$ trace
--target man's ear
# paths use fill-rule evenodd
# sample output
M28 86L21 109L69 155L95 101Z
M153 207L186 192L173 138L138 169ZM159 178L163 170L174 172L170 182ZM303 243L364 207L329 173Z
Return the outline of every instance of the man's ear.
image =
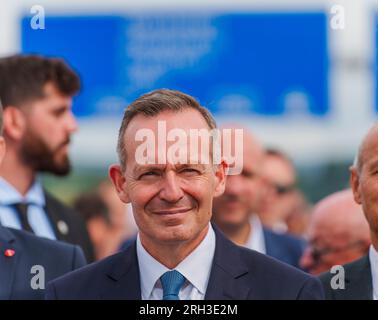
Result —
M12 106L7 106L3 111L3 131L6 136L13 140L18 140L22 139L25 131L26 125L26 120L25 115L20 108Z
M216 180L215 182L214 197L216 197L220 196L224 193L225 189L226 177L226 173L228 166L228 165L225 160L222 160L220 164L218 164L216 168L215 175Z
M126 179L123 174L121 167L117 164L116 164L109 166L109 176L112 182L121 201L125 203L129 203L130 201L126 189Z
M360 173L359 173L357 168L353 166L349 168L350 172L350 183L353 193L355 202L359 204L363 203L362 202L361 198L360 185Z
M0 138L0 166L1 166L3 159L5 155L6 150L6 146L4 138L1 135Z

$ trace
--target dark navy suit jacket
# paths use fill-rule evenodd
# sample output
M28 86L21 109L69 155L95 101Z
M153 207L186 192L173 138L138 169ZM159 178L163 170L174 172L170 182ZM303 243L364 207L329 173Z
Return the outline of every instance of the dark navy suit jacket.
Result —
M338 275L339 272L334 273L328 272L324 273L319 276L324 288L325 294L327 300L373 300L373 289L371 269L369 255L365 255L365 256L353 262L347 264L343 266L345 279L345 288L333 289L331 285L332 278Z
M50 281L56 278L85 265L85 259L82 251L79 247L61 242L38 237L28 232L7 228L0 226L0 299L43 299L45 294L45 289L32 289L31 282L32 278L37 275L42 276L40 272L31 273L31 268L36 265L42 266L44 270L45 285ZM5 253L8 249L13 250L14 254L10 256Z
M319 280L297 269L258 252L237 246L227 239L214 225L216 237L216 248L205 298L209 300L222 299L324 299L324 294ZM135 240L126 250L73 272L49 283L46 292L46 299L128 299L137 300L141 299L140 279Z
M299 261L303 253L305 246L305 241L299 238L286 234L281 234L274 232L270 229L264 228L263 230L265 241L266 251L267 255L268 255L293 266L299 268Z

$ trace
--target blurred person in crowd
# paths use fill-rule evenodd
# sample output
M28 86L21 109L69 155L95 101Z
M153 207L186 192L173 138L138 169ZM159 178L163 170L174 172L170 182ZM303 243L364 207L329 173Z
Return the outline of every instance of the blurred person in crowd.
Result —
M296 172L292 161L282 152L276 149L266 149L264 159L262 163L261 173L262 177L266 180L269 186L269 191L263 199L259 214L262 224L277 232L284 233L288 231L288 227L286 223L287 218L296 205L298 200L298 195L295 193L296 189Z
M254 136L244 128L243 155L243 171L238 175L228 175L224 194L214 200L214 208L213 221L226 235L232 241L237 244L260 252L266 254L291 265L297 267L305 245L303 241L292 236L277 233L263 226L260 220L258 213L267 194L268 188L266 181L262 177L261 172L264 160L264 149Z
M63 60L30 55L16 55L0 59L0 97L4 110L4 137L7 145L7 149L0 173L0 223L4 226L25 230L46 238L61 240L81 246L89 261L93 261L93 250L84 221L78 213L68 208L47 192L42 186L36 175L41 172L48 172L61 176L67 175L70 171L70 163L68 155L68 149L71 136L77 129L77 124L72 112L72 97L79 91L80 83L78 76Z
M378 181L377 177L378 169L378 126L376 123L370 130L362 142L354 165L350 168L351 176L351 185L353 192L355 202L361 206L368 223L372 243L369 248L368 253L359 259L343 266L344 271L341 275L344 286L343 290L332 285L335 274L330 272L323 274L321 278L323 284L327 299L344 300L355 299L372 300L378 300Z
M361 208L354 200L352 191L347 189L328 196L316 204L311 215L310 223L308 231L308 238L309 242L301 261L301 266L312 274L316 275L329 270L335 265L340 265L348 263L361 257L367 253L370 243L370 238L369 227Z
M80 195L74 202L74 207L83 217L86 222L89 233L94 247L96 260L99 260L117 252L122 242L127 238L135 236L135 232L126 217L128 213L126 206L118 197L111 182L103 181L95 191L87 192Z
M109 179L106 179L99 184L98 188L98 192L101 197L105 203L109 211L111 218L113 224L115 229L114 231L118 233L121 240L130 239L136 236L137 231L137 227L135 222L130 204L126 204L120 200L116 191L113 185Z
M299 190L294 190L293 193L293 199L292 206L287 215L285 220L285 224L287 228L287 233L288 233L301 238L306 238L306 233L308 229L312 207L307 201L303 193Z
M0 225L0 246L1 250L0 259L0 300L31 299L35 300L39 299L43 299L45 288L47 282L85 265L85 259L81 249L79 247L63 243L63 242L40 238L27 232L4 227ZM6 146L5 141L2 135L3 120L1 102L0 104L0 167L5 154Z
M119 164L110 166L109 173L121 201L132 204L134 217L139 229L137 239L124 251L53 281L48 285L47 299L155 299L162 300L243 299L322 299L323 295L320 281L301 271L255 251L237 246L230 241L211 222L213 198L222 194L225 186L227 164L223 161L217 161L211 148L198 148L204 143L212 143L213 139L202 139L196 144L187 141L194 131L208 133L217 127L211 114L192 97L178 91L163 89L145 94L131 103L125 111L120 130L118 144ZM167 137L179 133L179 143ZM156 148L152 147L157 137L159 143ZM147 139L138 139L145 134ZM177 153L181 155L177 160Z

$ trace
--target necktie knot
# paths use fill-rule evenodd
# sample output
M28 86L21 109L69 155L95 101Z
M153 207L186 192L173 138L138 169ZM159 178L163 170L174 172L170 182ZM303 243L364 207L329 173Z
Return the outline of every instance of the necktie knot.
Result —
M163 293L163 300L179 300L179 296L178 295L181 288L185 281L185 277L179 272L175 270L173 270L165 273L160 277L161 285L162 283Z

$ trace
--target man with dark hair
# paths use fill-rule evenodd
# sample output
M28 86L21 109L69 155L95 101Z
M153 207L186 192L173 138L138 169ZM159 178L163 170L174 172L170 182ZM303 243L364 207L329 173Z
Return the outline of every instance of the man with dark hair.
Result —
M43 299L46 283L62 275L85 265L85 260L82 251L79 247L52 240L40 238L27 232L4 227L0 225L0 300L11 299ZM1 102L0 105L0 166L5 153L5 141L2 135L3 120Z
M68 148L71 136L77 129L77 124L71 110L72 98L78 91L80 87L79 77L60 59L29 55L16 55L0 59L0 97L4 110L4 136L7 146L7 150L0 173L0 223L5 226L22 229L47 238L61 240L80 245L83 249L89 261L93 260L93 251L83 219L75 212L65 206L43 189L36 176L40 172L50 172L60 176L67 175L70 171L70 164L68 156Z
M286 221L291 212L295 207L298 201L297 188L297 182L296 171L290 158L282 152L276 149L268 148L265 152L261 170L261 174L267 184L269 190L263 200L259 212L260 219L265 226L279 233L285 233L289 230Z
M169 90L156 90L137 99L130 105L124 115L120 132L118 147L121 165L111 165L109 173L119 197L123 202L132 204L134 217L139 229L137 239L122 252L55 280L48 285L47 299L141 299L145 300L260 299L319 299L323 297L321 285L318 280L294 268L254 251L237 246L230 241L210 222L213 198L221 195L224 190L227 165L224 161L215 161L217 155L204 145L211 140L206 134L217 126L208 110L199 105L192 97L177 91ZM191 139L199 134L203 133L201 140ZM158 140L157 150L153 148Z
M120 224L115 215L114 209L109 202L106 201L104 192L107 193L103 183L100 188L80 194L74 201L74 207L82 216L85 220L90 237L93 244L96 260L104 258L119 251L120 245L125 238L125 231L123 227L125 223ZM121 219L126 221L126 207L124 207L125 210L121 213L122 215ZM109 186L111 192L115 193L112 185ZM117 196L117 200L120 202Z

